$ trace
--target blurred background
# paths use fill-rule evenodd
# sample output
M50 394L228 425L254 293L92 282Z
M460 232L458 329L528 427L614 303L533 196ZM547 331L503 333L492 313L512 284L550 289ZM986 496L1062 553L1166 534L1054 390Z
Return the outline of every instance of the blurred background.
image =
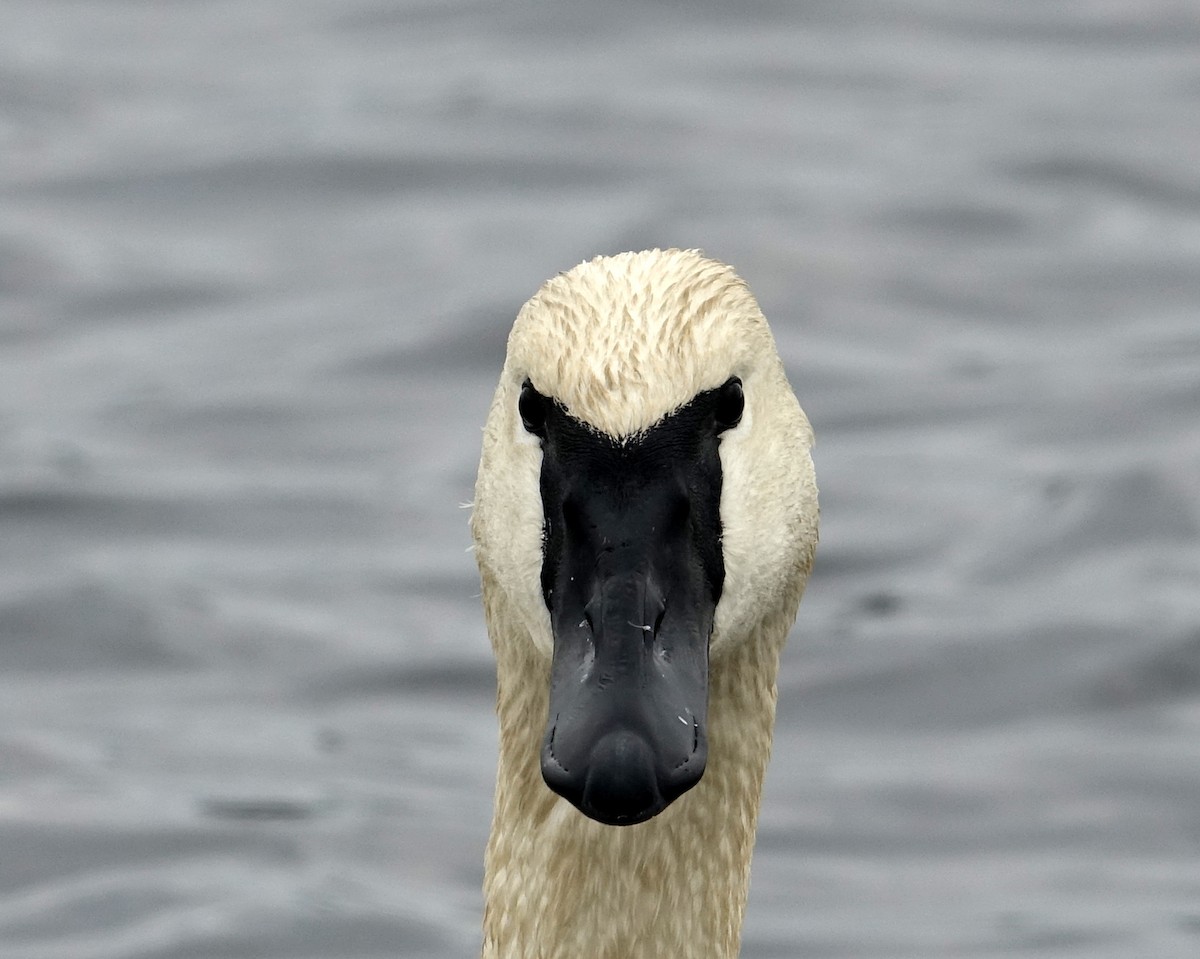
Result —
M745 957L1196 957L1200 946L1200 12L1187 0L955 0L488 2L480 0L233 0L197 3L0 0L0 955L7 959L447 959L477 954L494 762L493 676L466 523L482 426L513 315L544 279L593 255L654 246L697 247L734 265L758 295L815 429L824 521L818 564L783 666L777 742L763 809L744 944Z

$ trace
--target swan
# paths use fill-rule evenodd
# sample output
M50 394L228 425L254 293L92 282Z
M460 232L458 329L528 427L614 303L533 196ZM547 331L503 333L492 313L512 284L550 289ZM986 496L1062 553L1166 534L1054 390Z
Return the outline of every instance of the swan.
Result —
M738 953L762 783L772 739L779 654L803 593L818 538L817 489L811 460L812 430L789 385L765 318L748 288L730 267L692 251L671 249L595 258L549 280L520 310L508 340L506 359L485 426L471 525L487 626L497 663L499 750L494 816L485 859L484 958L498 959L729 959Z

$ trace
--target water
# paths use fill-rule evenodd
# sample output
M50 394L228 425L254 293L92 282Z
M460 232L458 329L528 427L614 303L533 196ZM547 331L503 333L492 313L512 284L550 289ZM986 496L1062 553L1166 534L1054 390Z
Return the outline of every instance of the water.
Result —
M750 957L1192 957L1200 950L1200 126L1200 17L1186 5L1010 2L675 3L265 2L158 4L3 0L0 37L0 955L16 959L469 956L476 952L495 751L491 669L465 521L482 424L514 312L543 279L593 254L658 245L696 246L735 265L759 296L816 432L824 521L817 568L784 664L778 737L762 815L743 955Z

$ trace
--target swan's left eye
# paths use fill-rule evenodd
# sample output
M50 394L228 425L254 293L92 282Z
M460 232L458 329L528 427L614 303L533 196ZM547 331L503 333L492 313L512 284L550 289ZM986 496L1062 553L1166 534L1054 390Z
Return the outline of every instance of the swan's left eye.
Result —
M718 432L738 426L744 412L744 395L741 379L735 376L731 378L719 388L716 399L715 416Z
M546 437L546 420L549 401L533 387L530 381L526 380L523 384L518 404L518 409L524 426L527 431L542 438Z

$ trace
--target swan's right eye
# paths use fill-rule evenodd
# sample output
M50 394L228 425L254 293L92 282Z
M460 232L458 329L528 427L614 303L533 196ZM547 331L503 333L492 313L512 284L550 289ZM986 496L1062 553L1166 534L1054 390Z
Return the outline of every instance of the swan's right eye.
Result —
M546 432L546 422L549 400L535 389L528 379L523 383L518 404L518 408L525 430L541 438L545 438Z

